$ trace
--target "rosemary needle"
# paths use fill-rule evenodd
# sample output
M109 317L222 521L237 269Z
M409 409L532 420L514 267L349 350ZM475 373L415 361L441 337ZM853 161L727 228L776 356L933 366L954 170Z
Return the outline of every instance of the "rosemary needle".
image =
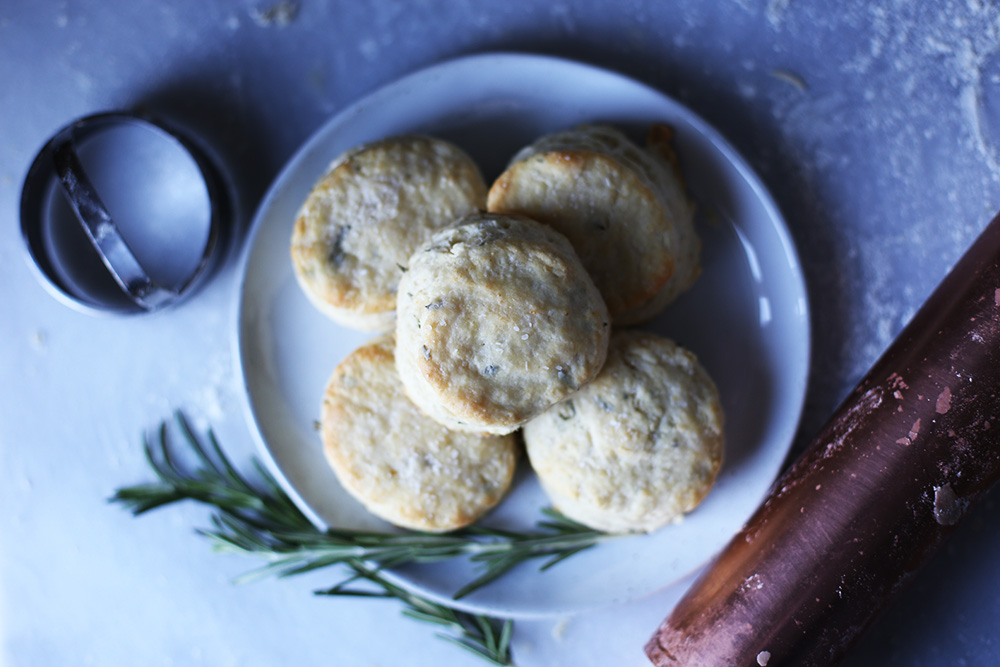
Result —
M262 557L267 564L240 577L242 581L268 576L285 577L335 565L346 566L348 577L320 594L389 597L403 602L406 616L442 626L444 638L496 665L510 665L511 621L461 611L421 597L389 581L381 573L382 568L467 557L480 566L482 573L455 592L455 600L497 579L521 562L543 558L542 570L613 536L592 530L549 509L543 510L546 519L538 522L539 532L519 533L484 527L474 527L445 535L421 533L387 533L315 528L258 460L253 459L255 478L253 483L231 464L211 431L205 436L206 445L192 430L181 413L176 414L176 426L195 461L194 467L182 465L178 452L171 448L168 425L162 423L154 443L147 436L143 450L158 481L118 489L111 499L138 515L179 501L193 500L213 507L212 528L199 531L220 549Z

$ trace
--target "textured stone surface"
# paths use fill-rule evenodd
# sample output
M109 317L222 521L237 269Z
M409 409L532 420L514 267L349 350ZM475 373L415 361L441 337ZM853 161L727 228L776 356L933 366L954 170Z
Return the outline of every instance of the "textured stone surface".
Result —
M34 153L51 133L76 116L111 108L145 107L189 128L218 153L235 182L245 223L281 166L325 119L364 94L425 65L472 52L511 50L555 54L619 70L679 99L723 132L758 171L786 216L806 270L814 316L814 370L798 444L805 444L1000 207L1000 12L983 0L949 0L933 3L796 0L720 0L692 3L610 0L599 2L377 2L232 0L209 3L37 3L15 0L0 5L0 271L5 317L0 318L0 377L5 378L0 433L0 661L16 664L317 664L370 662L374 664L477 664L381 603L316 599L308 595L325 577L233 588L228 580L252 564L214 555L189 532L207 519L199 509L171 510L136 522L103 501L116 486L147 479L138 448L140 432L182 406L199 424L212 424L237 459L251 452L230 345L236 272L232 259L182 308L152 317L122 320L81 316L48 297L24 262L16 215L21 181ZM997 494L988 497L845 662L851 665L989 664L999 661L1000 588ZM671 590L639 602L570 619L520 622L515 647L520 665L646 664L641 647L678 596ZM371 642L377 632L398 642Z

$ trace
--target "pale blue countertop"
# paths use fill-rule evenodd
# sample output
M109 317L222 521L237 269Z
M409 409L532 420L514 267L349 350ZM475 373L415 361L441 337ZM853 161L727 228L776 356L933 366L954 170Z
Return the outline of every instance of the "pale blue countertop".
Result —
M235 460L245 460L253 452L232 350L238 245L253 210L282 165L324 120L356 99L411 71L457 56L486 51L534 52L572 58L630 75L684 102L722 132L756 169L782 209L805 268L813 314L813 367L798 446L808 440L1000 207L1000 9L982 0L944 0L935 3L796 0L712 0L684 3L620 0L605 2L286 2L283 14L251 0L204 3L5 1L0 6L0 276L4 315L0 326L0 665L474 665L479 663L434 638L427 627L400 617L395 603L313 598L324 576L234 586L230 581L253 564L239 557L214 554L194 532L208 517L199 507L173 508L137 520L105 502L114 488L149 478L139 448L141 433L182 407L200 428L211 425ZM25 260L17 215L21 182L33 156L48 136L74 118L99 110L144 107L187 127L219 154L238 191L242 226L226 262L203 289L179 307L144 318L101 318L70 310L43 291ZM849 665L979 665L1000 663L1000 510L993 492L846 660ZM642 646L680 594L672 589L643 600L571 617L519 622L513 650L520 665L645 665Z

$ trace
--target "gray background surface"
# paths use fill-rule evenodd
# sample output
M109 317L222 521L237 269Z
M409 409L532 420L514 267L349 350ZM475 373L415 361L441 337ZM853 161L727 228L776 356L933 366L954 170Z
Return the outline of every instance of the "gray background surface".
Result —
M0 509L0 663L14 665L478 664L398 615L392 604L311 598L323 577L235 587L229 581L251 564L240 558L213 554L191 531L205 521L204 511L183 507L136 521L104 502L115 487L146 479L138 435L179 407L215 430L237 460L251 452L231 355L238 243L254 208L286 160L327 118L357 98L423 66L473 52L516 51L558 55L617 70L676 97L720 130L755 167L785 215L806 271L815 328L812 374L797 447L804 445L1000 207L1000 9L986 0L888 1L751 0L568 2L347 2L304 0L276 5L238 0L211 2L0 2L0 305ZM145 108L186 127L218 153L238 190L242 225L227 263L195 297L172 312L128 320L82 316L47 296L24 260L17 213L22 179L35 152L50 134L75 117L103 110ZM845 662L851 665L979 665L1000 663L1000 544L997 493L990 495ZM521 665L644 664L641 646L677 597L670 593L578 617L519 622L514 651Z

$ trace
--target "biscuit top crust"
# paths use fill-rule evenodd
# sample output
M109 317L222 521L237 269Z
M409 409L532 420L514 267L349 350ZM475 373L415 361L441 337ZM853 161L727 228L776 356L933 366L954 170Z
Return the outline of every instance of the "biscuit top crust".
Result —
M599 376L578 394L556 406L526 425L524 435L530 461L555 506L568 516L597 529L612 532L651 531L697 506L713 485L723 460L723 414L716 386L693 354L660 335L636 330L617 331L611 339L607 361Z
M294 224L291 251L297 277L311 299L362 314L390 312L395 308L396 287L413 251L437 230L453 223L456 218L485 207L486 186L476 164L461 149L443 140L421 136L398 136L357 147L338 157L307 198Z
M511 483L517 460L518 444L514 436L482 436L448 430L424 415L405 395L394 365L394 338L389 334L364 345L346 358L333 372L324 395L321 419L325 453L343 486L373 513L401 527L429 531L447 531L470 524L499 502Z
M609 321L606 306L566 238L551 228L524 217L495 214L475 214L464 219L460 225L440 232L415 254L400 284L397 326L397 363L409 396L428 413L452 427L489 432L510 432L528 419L581 388L596 375L604 361L609 337Z
M627 325L645 318L649 313L631 314L660 295L665 288L671 290L671 298L690 285L697 273L698 242L692 226L693 206L685 194L670 144L672 131L666 125L654 125L649 132L647 148L640 148L615 128L602 125L588 125L544 136L516 154L507 169L490 188L487 207L491 211L519 213L546 223L567 236L599 288L615 321Z

